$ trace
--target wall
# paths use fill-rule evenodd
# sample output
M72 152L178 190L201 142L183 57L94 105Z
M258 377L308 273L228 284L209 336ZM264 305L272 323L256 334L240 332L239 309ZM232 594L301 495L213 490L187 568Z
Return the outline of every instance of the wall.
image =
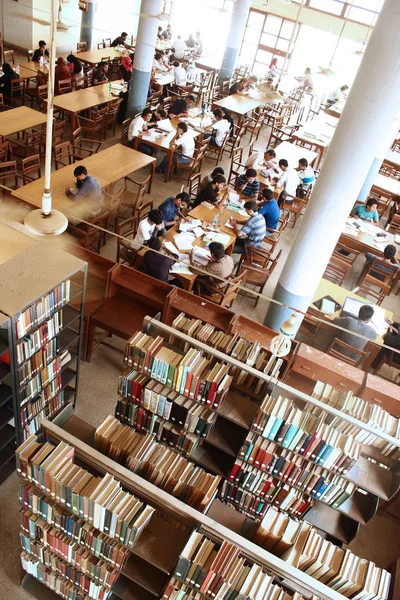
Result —
M5 43L22 48L32 48L32 29L31 22L33 9L32 8L33 0L24 0L20 3L13 0L0 0L2 2L3 20L3 30Z

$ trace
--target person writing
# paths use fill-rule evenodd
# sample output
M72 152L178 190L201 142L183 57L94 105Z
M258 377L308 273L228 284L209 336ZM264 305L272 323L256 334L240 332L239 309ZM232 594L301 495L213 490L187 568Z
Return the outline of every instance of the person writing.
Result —
M148 133L148 124L152 116L152 112L150 108L145 108L141 114L141 115L132 120L128 130L128 140L130 145L133 146L135 142L135 138L140 137ZM140 142L137 147L139 151L151 156L156 149L142 142Z
M162 57L161 53L157 52L154 57L153 61L153 65L152 68L160 72L168 72L170 68L166 66L162 61Z
M363 350L368 340L376 340L376 330L369 324L374 314L374 310L372 306L368 305L364 305L360 307L358 317L348 316L338 317L333 320L333 323L349 331L343 331L337 330L332 338L337 338L359 350ZM354 359L360 357L355 353L345 349L341 349L341 352ZM360 337L357 335L353 335L352 332L358 334L364 337Z
M93 81L94 85L101 83L104 83L108 81L108 75L107 77L108 69L108 65L107 63L102 61L98 65L96 69L94 70L93 75Z
M174 153L172 161L178 164L186 164L191 162L193 158L195 147L193 136L188 131L188 125L184 122L180 122L177 127L176 134L170 143L170 147L180 151ZM168 167L168 156L164 156L163 160L160 164L158 168L156 168L156 172L165 174Z
M145 252L143 259L143 263L138 270L148 275L166 283L169 283L169 272L171 268L177 260L162 253L162 243L159 237L151 237L146 244L149 250Z
M229 91L229 95L238 94L243 95L247 95L249 87L248 79L243 79L234 83L231 87Z
M192 208L196 208L198 206L203 202L207 202L214 205L216 208L220 208L224 203L224 199L220 197L220 193L226 186L226 180L224 176L219 174L214 177L211 183L208 184L200 191L195 200Z
M44 40L40 40L42 41L39 41L39 45L38 49L36 49L33 55L32 60L34 62L42 62L40 63L48 62L49 58L49 53L47 49L46 48L46 43Z
M6 102L10 100L11 94L11 81L19 78L18 74L14 71L9 63L3 63L2 68L3 74L0 78L0 93L2 93L4 97ZM21 95L21 92L18 93Z
M230 124L224 117L222 110L217 108L212 112L215 118L215 122L212 126L212 134L205 134L204 139L210 138L210 145L221 147L224 141L225 136L230 130Z
M349 89L347 85L344 85L339 88L341 89L336 89L329 94L327 98L327 104L332 105L338 102L342 102L346 99L347 95L346 93L348 89Z
M275 177L282 174L282 172L279 167L278 162L276 158L276 154L275 150L271 148L267 148L262 156L261 151L254 151L247 159L245 164L246 168L251 168L256 169L262 168L262 175L265 177Z
M258 212L264 217L267 229L276 230L278 225L280 214L280 210L277 202L274 197L274 191L268 188L264 188L262 192L262 199L258 203ZM266 234L267 236L272 235L273 231L267 231Z
M182 208L186 208L189 203L189 196L186 192L182 192L170 197L160 204L159 209L163 215L164 221L164 225L167 230L174 226L176 223L177 218L180 219L186 220L185 215L181 211Z
M115 47L122 46L126 48L131 49L132 47L127 41L128 36L128 32L122 32L121 35L114 39L115 40L111 43L111 47Z
M264 217L258 212L257 202L254 200L248 200L244 205L244 209L250 218L246 222L231 218L230 221L237 237L233 252L233 253L242 254L246 244L251 246L258 247L262 245L266 232L266 225ZM237 225L243 223L241 230Z
M246 170L246 172L238 177L235 189L240 195L241 197L252 198L257 198L259 192L260 186L259 182L256 177L257 177L257 173L255 169L250 168Z
M209 245L209 249L211 257L209 261L201 270L209 273L209 276L200 275L195 282L200 285L207 286L207 284L211 284L216 287L221 288L226 285L226 279L230 278L234 269L234 263L232 257L226 254L223 244L216 242L211 242Z
M216 175L220 175L224 176L225 174L224 169L221 167L215 167L213 171L202 179L199 184L198 189L199 192L207 185L213 181Z
M172 118L178 116L178 117L187 115L187 112L190 108L195 102L195 97L192 95L190 95L185 98L177 98L172 104L168 112L169 116Z
M66 194L68 197L76 202L82 202L83 208L93 217L101 213L104 204L101 187L97 179L89 175L85 166L79 164L74 171L74 176L76 179L75 188L67 187L66 190Z
M275 178L277 187L282 188L282 191L279 198L278 204L281 205L284 201L288 202L292 202L296 196L297 189L301 181L298 173L293 168L289 167L288 161L285 159L281 159L279 162L279 167L283 173L279 178Z
M159 209L152 209L149 213L147 218L140 221L134 241L141 245L146 244L152 237L163 236L166 234L164 223L163 215Z
M358 204L354 206L352 210L351 215L365 221L370 222L377 224L379 223L379 217L378 213L376 209L379 202L374 198L369 198L365 204Z
M296 170L300 178L301 182L297 190L296 197L303 198L306 194L306 193L315 182L315 174L313 169L308 163L307 159L301 158L299 161L298 166Z

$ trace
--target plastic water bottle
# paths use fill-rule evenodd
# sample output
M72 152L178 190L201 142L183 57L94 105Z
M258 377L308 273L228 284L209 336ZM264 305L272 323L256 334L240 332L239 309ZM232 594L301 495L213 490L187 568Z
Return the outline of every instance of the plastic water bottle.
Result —
M118 44L116 49L118 53L119 51L120 53L120 45Z
M206 113L206 106L207 106L204 102L202 109L202 116L204 117Z
M108 85L108 94L111 95L111 82L109 82Z
M20 66L21 65L17 64L15 70L19 77L20 73Z
M218 227L219 218L220 214L218 210L215 214L213 222L214 227Z

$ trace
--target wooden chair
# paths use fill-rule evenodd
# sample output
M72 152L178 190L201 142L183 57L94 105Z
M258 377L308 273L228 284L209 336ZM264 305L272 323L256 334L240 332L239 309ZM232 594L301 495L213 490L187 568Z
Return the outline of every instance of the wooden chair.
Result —
M100 141L92 139L82 137L82 130L79 126L72 134L72 140L73 154L82 158L87 158L97 152L98 152L102 144Z
M136 214L139 224L143 219L147 218L151 210L153 210L153 202L151 199L150 201L143 203L137 205L136 210Z
M114 101L109 103L107 112L104 120L105 136L106 138L108 130L111 130L112 135L114 138L117 123L117 119L118 115L119 107L122 101L122 97Z
M93 69L90 69L86 72L85 77L85 86L86 88L94 86L93 85Z
M367 274L389 286L392 290L399 277L399 265L392 265L386 261L377 257L369 264L366 262L362 270L357 283L361 286L364 281Z
M89 119L78 114L78 122L79 126L84 134L88 139L95 139L98 137L101 142L105 137L104 114L102 113L96 117Z
M12 151L14 156L22 158L26 158L33 155L41 153L43 145L43 141L44 134L42 130L36 131L34 130L30 132L26 132L24 137L22 141L14 140L12 142Z
M387 230L389 229L393 230L396 234L400 234L400 214L393 214L393 215L390 222L386 228Z
M275 257L271 257L271 253L266 250L262 247L258 248L246 245L244 254L238 264L237 275L244 273L246 273L246 281L244 285L248 284L257 289L259 294L261 294L263 289L276 267L281 256L282 250L280 250ZM257 294L255 305L256 307L259 301L259 297Z
M359 256L360 252L351 248L340 242L338 242L333 252L332 256L344 262L348 263L351 267L354 263L357 257Z
M225 146L229 138L230 134L229 130L225 135L221 146L208 145L208 147L206 150L206 156L208 159L215 160L217 165L222 159L225 148Z
M4 102L4 97L2 93L0 93L0 112L2 112L9 109L9 108Z
M271 127L270 136L266 147L274 147L280 143L284 141L291 141L294 132L299 126L289 127L285 125L285 115L278 115L271 118Z
M67 79L63 80L59 80L58 83L59 94L61 95L63 94L72 92L72 79Z
M323 275L323 278L336 284L342 286L349 272L353 265L347 262L340 259L333 255L332 255L330 259Z
M226 308L230 308L237 296L242 285L244 285L246 280L246 271L244 270L241 274L227 282L224 286L220 288L210 280L209 282L199 282L196 287L196 292L199 296Z
M199 192L199 187L202 177L201 171L189 177L189 187L188 192L190 201L194 201L197 196Z
M253 143L258 140L259 136L264 120L264 112L260 109L254 109L252 117L247 118L244 129L246 134L250 132L250 137L249 144Z
M34 53L34 50L27 50L27 61L30 62L32 61Z
M73 164L75 161L83 159L82 157L74 153L72 144L68 141L60 143L54 146L54 155L55 169L57 170L69 164Z
M289 213L286 213L279 218L278 225L277 229L267 228L271 235L265 237L263 243L271 246L271 252L273 251L279 242L286 227L289 221Z
M244 125L240 127L234 124L233 130L224 147L224 152L228 152L232 159L234 152L239 146L245 131Z
M80 89L84 89L87 87L86 82L86 78L85 76L81 76L74 79L72 83L73 83L73 87L75 91L82 90Z
M120 212L121 210L120 218L134 217L138 206L144 206L144 199L146 192L148 192L151 180L151 174L146 179L141 182L139 182L129 176L124 178L124 193L120 205ZM128 209L123 213L123 209Z
M10 143L9 141L5 141L0 143L0 162L4 162L13 160L12 148Z
M123 198L125 190L125 185L118 190L118 191L110 193L106 191L103 192L106 200L106 206L109 213L109 218L107 224L107 229L111 229L112 231L116 231L122 198Z
M40 111L45 112L47 111L47 103L44 101L47 100L48 92L48 87L47 83L42 85L37 86L37 100L39 108ZM57 112L55 109L54 113L56 114ZM59 112L62 114L62 111Z
M133 262L133 258L135 253L129 240L130 237L132 241L136 235L138 224L138 218L133 216L123 221L116 227L117 239L117 251L116 262L131 266Z
M390 286L376 278L372 276L367 274L358 289L352 290L356 293L362 296L369 296L373 298L377 306L380 306L382 302L385 298L389 294L391 290Z
M11 88L9 97L4 97L7 103L14 107L20 102L23 106L24 102L25 80L21 78L11 80Z
M97 48L98 50L102 50L106 48L106 46L104 42L99 42L101 43L97 43Z
M209 144L209 139L203 141L201 145L196 148L191 162L179 164L175 163L175 174L177 174L178 169L183 172L188 174L185 177L187 186L191 177L196 173L201 171L202 163L207 151Z
M129 146L128 134L130 125L133 119L134 118L129 118L125 120L124 120L122 124L121 135L121 144L126 145L124 146Z
M332 356L348 364L358 367L368 358L369 353L362 350L356 348L349 344L348 344L337 338L334 338L327 351L327 354ZM349 356L348 352L350 353L355 356Z
M109 218L109 213L107 209L102 214L91 219L89 223L81 223L78 225L69 225L68 229L73 235L77 236L82 246L87 249L99 254L104 238L104 230L106 229Z
M5 186L12 189L16 189L19 187L18 182L17 164L15 160L11 161L0 162L0 185ZM11 180L11 184L8 182Z
M83 42L78 42L77 45L77 51L80 52L86 51L88 50L87 46L87 42L85 41Z
M14 50L7 50L3 52L3 62L6 63L11 64L11 65L15 64Z
M304 199L290 196L288 193L285 198L293 198L292 202L285 200L283 204L282 209L288 213L289 217L289 221L292 222L292 227L294 227L306 204Z
M36 154L23 159L22 160L21 165L22 177L24 185L30 182L40 178L42 176L41 171L40 155Z
M111 47L112 40L110 39L112 38L105 38L103 39L104 47Z

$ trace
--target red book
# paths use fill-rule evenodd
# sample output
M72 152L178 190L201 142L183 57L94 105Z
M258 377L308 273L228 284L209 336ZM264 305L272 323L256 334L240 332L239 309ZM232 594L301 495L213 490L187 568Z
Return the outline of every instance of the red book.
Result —
M217 388L217 384L214 380L213 382L211 382L209 390L206 399L206 403L205 401L206 406L212 406L215 395Z
M306 447L305 447L303 452L300 451L301 455L306 456L306 454L308 451L311 445L315 439L316 438L316 434L314 433L311 438L309 442Z
M309 459L314 450L315 450L322 440L316 436L313 436L313 438L310 442L305 450L304 455L305 457Z
M270 487L272 482L271 481L267 481L264 485L261 491L260 492L260 496L265 496L268 491Z
M260 448L258 453L256 456L254 461L254 465L260 468L264 458L266 451L265 449Z
M146 411L142 408L138 408L136 419L136 425L135 427L137 431L141 431L143 426L143 422L146 414Z
M229 478L230 481L235 481L236 476L240 469L241 468L239 464L235 463L232 468L228 478Z

